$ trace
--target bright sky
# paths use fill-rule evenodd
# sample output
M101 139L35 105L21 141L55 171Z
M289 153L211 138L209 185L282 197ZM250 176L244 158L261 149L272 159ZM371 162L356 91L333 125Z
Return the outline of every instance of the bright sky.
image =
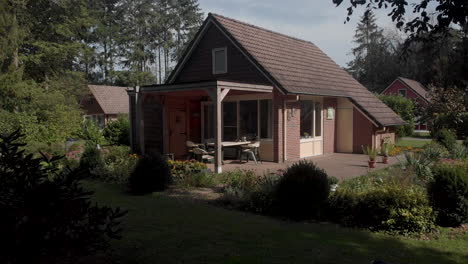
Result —
M346 9L349 5L347 0L339 7L335 7L331 0L290 0L286 1L282 0L199 0L200 6L206 15L210 12L215 13L239 20L275 31L295 37L313 42L341 66L345 66L347 62L351 60L350 52L353 45L352 41L357 22L364 11L362 7L354 12L350 22L344 24L347 13ZM393 27L392 20L385 15L388 10L380 10L375 12L380 26L391 30Z

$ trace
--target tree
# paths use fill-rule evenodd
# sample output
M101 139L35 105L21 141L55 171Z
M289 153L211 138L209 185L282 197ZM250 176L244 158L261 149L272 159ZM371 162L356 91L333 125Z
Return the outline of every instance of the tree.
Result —
M390 42L384 37L383 30L378 27L375 16L371 10L367 10L362 17L355 32L354 42L357 46L351 50L354 57L354 59L348 63L348 67L347 70L360 82L371 91L381 91L394 79L396 74L395 69L394 57L390 50Z
M452 24L458 25L462 28L466 27L468 23L468 1L462 0L457 1L449 0L418 0L412 7L412 11L415 16L412 20L405 22L405 16L409 9L409 1L405 0L349 0L350 6L347 8L348 12L346 20L349 21L350 17L358 6L366 6L366 8L391 9L388 14L396 24L397 28L402 29L411 33L410 38L417 38L420 33L428 33L432 36L446 32L450 28ZM434 22L431 21L431 12L428 12L431 3L435 3L435 14L436 18ZM344 0L331 0L337 7L344 2Z

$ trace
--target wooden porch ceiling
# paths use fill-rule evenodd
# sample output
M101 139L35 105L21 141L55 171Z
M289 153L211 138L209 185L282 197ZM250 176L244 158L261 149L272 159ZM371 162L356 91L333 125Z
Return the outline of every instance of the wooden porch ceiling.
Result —
M223 81L215 80L217 81L198 82L194 83L180 84L168 84L160 85L144 86L140 88L140 92L147 93L159 92L157 93L166 92L191 91L202 90L210 90L218 88L223 90L226 89L242 91L259 92L264 92L268 93L273 91L273 86L253 84L243 83L237 82Z

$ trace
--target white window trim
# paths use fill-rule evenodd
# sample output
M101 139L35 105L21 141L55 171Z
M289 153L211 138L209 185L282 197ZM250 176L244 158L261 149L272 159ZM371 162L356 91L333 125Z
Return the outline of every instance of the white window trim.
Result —
M303 143L317 141L323 141L323 137L324 131L323 132L324 124L324 116L323 111L324 107L323 104L323 100L311 99L304 99L300 101L312 101L313 103L313 117L312 119L314 131L313 132L313 136L308 138L302 138L302 135L300 135L300 143ZM321 117L321 136L315 136L316 130L315 122L316 116L316 103L320 103L321 107L320 113Z
M220 48L216 48L212 50L212 70L213 74L223 74L227 73L228 69L227 56L227 47L224 47ZM224 71L216 71L215 62L215 53L219 51L224 51L225 58L224 59L225 64L224 67Z
M258 137L260 141L273 141L274 130L274 118L272 115L271 126L271 138L261 138L260 114L260 100L271 100L271 115L274 111L273 101L271 97L264 98L261 95L261 99L252 99L249 95L249 98L242 97L242 98L237 97L235 98L227 98L222 102L236 102L237 106L237 138L240 134L240 101L257 101L257 127ZM201 121L201 127L202 141L205 141L204 134L205 130L204 123L204 116L205 118L204 110L204 106L212 104L212 101L202 101L201 104L202 105L201 110L201 116L202 114ZM224 119L222 119L222 133L224 136ZM224 104L222 104L222 113L224 112L223 110Z
M398 95L401 96L403 95L400 93L400 91L404 91L404 94L406 95L402 96L406 98L407 94L407 89L398 89Z

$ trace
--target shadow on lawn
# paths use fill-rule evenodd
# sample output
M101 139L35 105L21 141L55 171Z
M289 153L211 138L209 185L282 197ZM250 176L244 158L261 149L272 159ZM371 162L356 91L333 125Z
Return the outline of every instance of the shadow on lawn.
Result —
M243 263L368 263L377 259L392 263L408 264L425 263L463 263L468 257L468 252L462 250L466 244L466 239L433 241L422 241L373 233L362 230L355 230L328 223L301 223L282 221L267 217L217 207L181 198L168 197L160 194L155 194L144 196L130 196L120 191L118 187L101 184L95 184L97 200L115 206L119 206L130 211L123 222L123 239L112 244L114 251L107 255L96 258L86 263Z

